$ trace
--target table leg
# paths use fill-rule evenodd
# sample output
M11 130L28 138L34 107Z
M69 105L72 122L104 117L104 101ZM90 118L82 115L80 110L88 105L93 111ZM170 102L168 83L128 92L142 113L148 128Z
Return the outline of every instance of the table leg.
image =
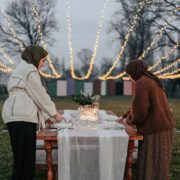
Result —
M134 142L135 144L134 140L129 140L128 147L128 151L126 164L125 179L128 180L132 180L133 175L132 170L133 161L132 154L134 150Z
M45 140L44 145L44 146L46 153L46 162L48 170L47 171L47 179L49 180L53 180L54 176L53 171L53 160L52 155L53 143L51 141Z

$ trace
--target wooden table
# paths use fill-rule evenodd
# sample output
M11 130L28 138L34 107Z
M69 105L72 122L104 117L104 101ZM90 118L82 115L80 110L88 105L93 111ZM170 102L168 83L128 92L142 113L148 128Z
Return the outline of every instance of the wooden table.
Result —
M53 180L54 176L53 171L53 165L52 150L54 145L57 145L57 138L58 132L56 131L52 131L48 129L43 129L45 130L38 131L37 134L37 140L44 140L44 146L46 153L46 161L48 170L47 173L48 180ZM132 173L132 169L133 161L132 154L134 150L135 146L135 140L143 140L143 136L138 135L136 136L131 136L129 137L128 150L126 163L126 167L125 174L124 176L126 180L131 180L133 175Z

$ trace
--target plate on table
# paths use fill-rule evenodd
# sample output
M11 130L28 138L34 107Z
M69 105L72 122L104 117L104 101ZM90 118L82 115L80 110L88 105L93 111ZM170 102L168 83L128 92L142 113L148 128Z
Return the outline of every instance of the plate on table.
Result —
M51 126L52 128L65 129L72 129L73 127L73 123L66 123L60 122L62 123L56 123Z
M111 121L103 121L99 126L100 128L107 129L124 129L124 126L121 124L117 122Z
M74 118L70 115L66 115L68 114L62 116L66 119L64 120L66 123L73 122Z
M107 116L103 116L100 118L104 121L115 121L119 118L117 116L109 115L105 115Z

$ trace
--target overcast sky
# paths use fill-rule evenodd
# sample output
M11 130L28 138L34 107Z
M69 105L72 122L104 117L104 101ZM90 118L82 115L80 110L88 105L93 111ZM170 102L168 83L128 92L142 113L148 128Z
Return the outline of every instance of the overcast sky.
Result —
M77 52L81 51L81 49L86 48L93 50L94 42L95 42L96 34L98 26L98 21L100 16L100 12L103 7L103 0L70 0L71 4L72 26L73 33L72 38L74 53L74 57L75 61L78 61L76 56ZM115 34L107 34L108 29L109 27L109 23L112 17L113 13L117 10L118 4L115 0L109 0L105 13L104 26L101 37L98 51L96 61L97 64L101 61L103 57L109 57L114 58L118 50L118 45L114 43L112 47L112 38L115 37ZM58 26L60 27L60 31L58 33L54 34L56 41L53 48L51 48L52 53L60 58L64 57L68 65L69 57L68 53L67 34L66 20L65 1L67 0L57 0L56 14L58 22ZM11 0L0 0L3 5L6 5L8 1L13 1Z
M98 22L100 15L100 11L102 10L103 6L103 0L70 0L71 4L72 26L72 40L74 52L74 58L77 63L77 59L76 55L80 50L84 48L88 48L92 50L94 45L97 30L98 26ZM114 36L111 34L107 34L108 29L109 27L109 23L111 19L114 12L116 11L117 7L117 3L113 0L109 0L105 12L104 26L99 44L99 47L96 60L97 63L101 61L103 57L107 56L108 57L115 57L115 53L117 50L117 45L112 46L112 45L111 41ZM59 48L58 52L59 52L61 57L64 56L66 60L67 58L68 60L68 51L67 38L66 15L65 8L66 8L65 4L65 0L58 0L58 4L57 8L59 12L57 13L60 26L60 32L57 36L57 47Z

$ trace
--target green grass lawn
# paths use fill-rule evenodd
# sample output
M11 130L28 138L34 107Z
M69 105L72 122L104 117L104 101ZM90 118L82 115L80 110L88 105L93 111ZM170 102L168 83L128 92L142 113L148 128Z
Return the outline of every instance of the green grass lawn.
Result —
M7 133L2 132L2 130L6 128L2 121L1 117L0 120L0 180L8 180L10 179L12 164L12 154L10 145L9 141L9 137ZM110 110L111 110L118 115L121 115L130 106L131 102L131 98L129 97L113 96L115 97L103 97L101 98L100 107L101 109ZM173 157L171 165L171 179L174 180L179 180L180 178L180 133L176 133L175 138L175 144L173 152ZM176 123L176 129L180 131L180 99L169 99L169 104L173 111L174 116ZM58 109L77 109L78 106L70 99L72 98L55 98L57 99L53 99ZM46 179L45 178L45 172L41 173L37 173L37 179L42 180ZM2 106L4 101L0 99L0 111L1 113Z

